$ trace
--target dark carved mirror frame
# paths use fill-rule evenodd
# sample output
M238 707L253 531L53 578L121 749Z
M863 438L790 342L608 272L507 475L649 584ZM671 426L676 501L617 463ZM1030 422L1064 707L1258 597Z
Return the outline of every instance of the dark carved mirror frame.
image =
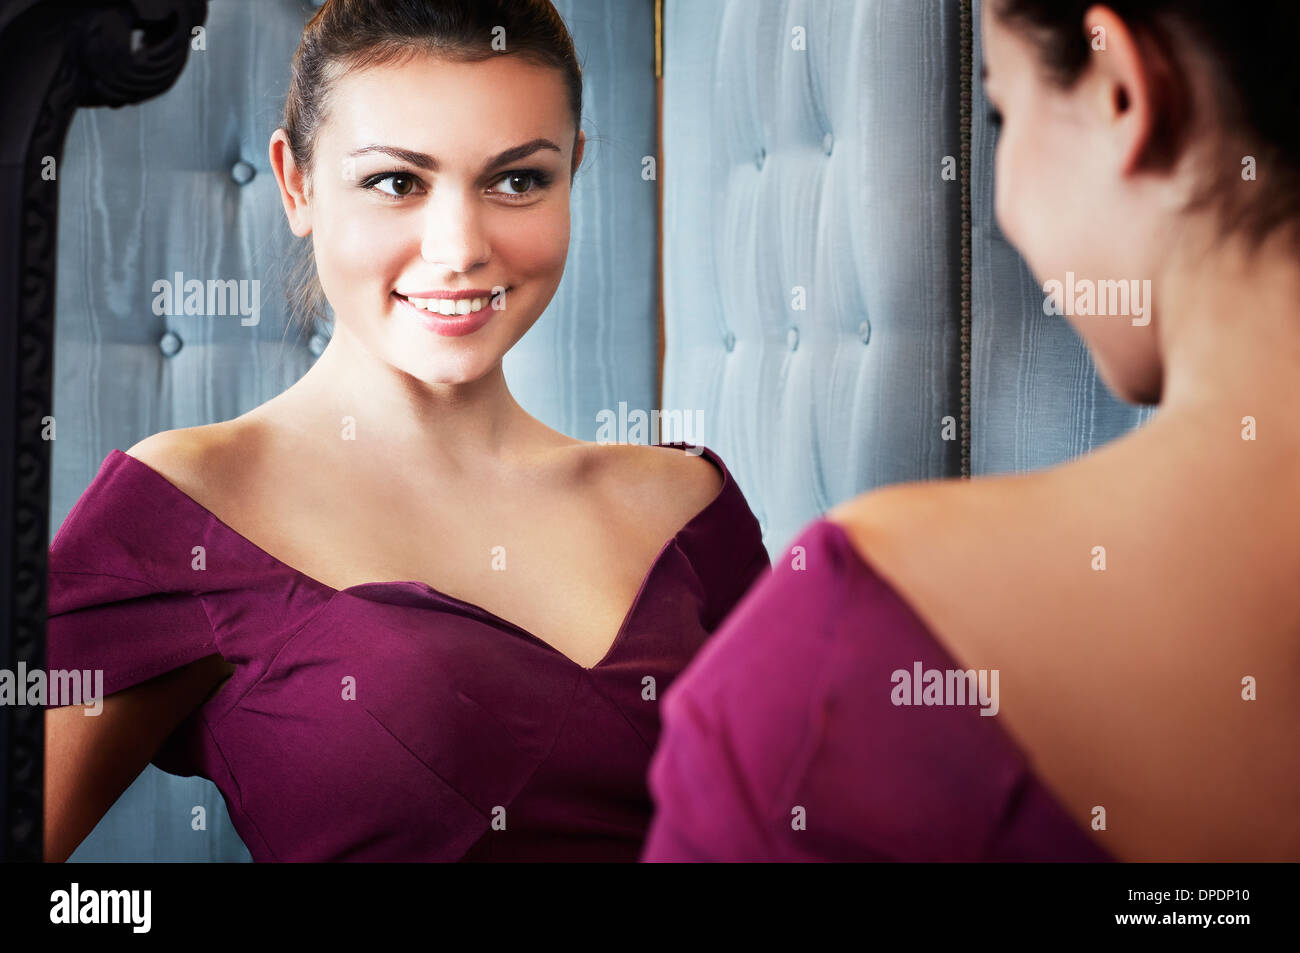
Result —
M135 104L170 89L186 64L193 29L206 21L207 0L0 0L0 237L0 524L9 545L0 547L0 667L15 673L45 668L51 445L43 436L46 418L53 415L52 400L59 166L66 134L76 108ZM0 704L0 764L5 772L0 787L0 861L42 861L44 738L43 707ZM56 177L42 177L53 158Z

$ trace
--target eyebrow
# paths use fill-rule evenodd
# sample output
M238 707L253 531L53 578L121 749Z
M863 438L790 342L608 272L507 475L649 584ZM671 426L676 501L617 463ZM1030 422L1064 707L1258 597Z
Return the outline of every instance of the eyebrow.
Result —
M424 170L437 171L440 165L437 159L427 154L395 146L379 144L371 144L350 152L351 156L375 153L388 155ZM489 160L486 168L494 168L520 160L538 151L546 149L561 153L560 147L547 138L538 138L506 150Z

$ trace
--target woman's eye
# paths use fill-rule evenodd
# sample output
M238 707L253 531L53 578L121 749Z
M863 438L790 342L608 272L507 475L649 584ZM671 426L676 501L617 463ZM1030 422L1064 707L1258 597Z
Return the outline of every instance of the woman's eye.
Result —
M990 108L987 115L988 123L995 128L1000 128L1003 124L1003 118L1002 114L998 109Z
M502 195L523 197L531 193L540 191L548 185L548 179L543 173L532 170L521 170L508 173L496 181L498 185L504 183L507 187L500 191Z
M403 198L414 193L417 189L418 182L415 177L404 173L386 173L370 179L367 183L367 188L376 188L384 194L398 198Z

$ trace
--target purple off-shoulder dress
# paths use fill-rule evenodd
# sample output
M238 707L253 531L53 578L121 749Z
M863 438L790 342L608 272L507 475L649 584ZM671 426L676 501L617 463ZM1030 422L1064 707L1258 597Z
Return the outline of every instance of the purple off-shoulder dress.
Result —
M645 773L660 732L659 698L747 588L770 568L757 522L731 475L713 450L700 448L723 476L718 495L661 548L605 657L589 670L511 622L420 582L375 582L335 590L282 563L244 538L142 461L114 449L63 524L50 548L48 668L102 669L106 696L216 652L235 665L235 673L172 733L151 763L173 774L206 776L220 789L235 827L256 861L637 860L652 813Z
M752 589L664 697L664 735L652 761L650 781L657 808L642 859L646 861L849 860L944 861L1100 861L1112 859L1080 826L1089 819L1071 818L1039 780L996 716L981 715L979 705L896 705L894 672L960 668L908 605L857 553L840 525L822 518L805 527L773 572Z

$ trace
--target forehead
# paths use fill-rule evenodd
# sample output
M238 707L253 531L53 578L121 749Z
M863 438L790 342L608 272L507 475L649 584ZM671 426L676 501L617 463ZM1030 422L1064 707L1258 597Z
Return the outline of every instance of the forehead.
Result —
M473 63L419 53L398 62L352 70L336 80L331 90L325 123L320 132L321 145L344 151L366 144L383 143L431 153L449 162L473 162L522 142L544 137L563 145L575 135L565 80L560 70L516 56L500 55Z

